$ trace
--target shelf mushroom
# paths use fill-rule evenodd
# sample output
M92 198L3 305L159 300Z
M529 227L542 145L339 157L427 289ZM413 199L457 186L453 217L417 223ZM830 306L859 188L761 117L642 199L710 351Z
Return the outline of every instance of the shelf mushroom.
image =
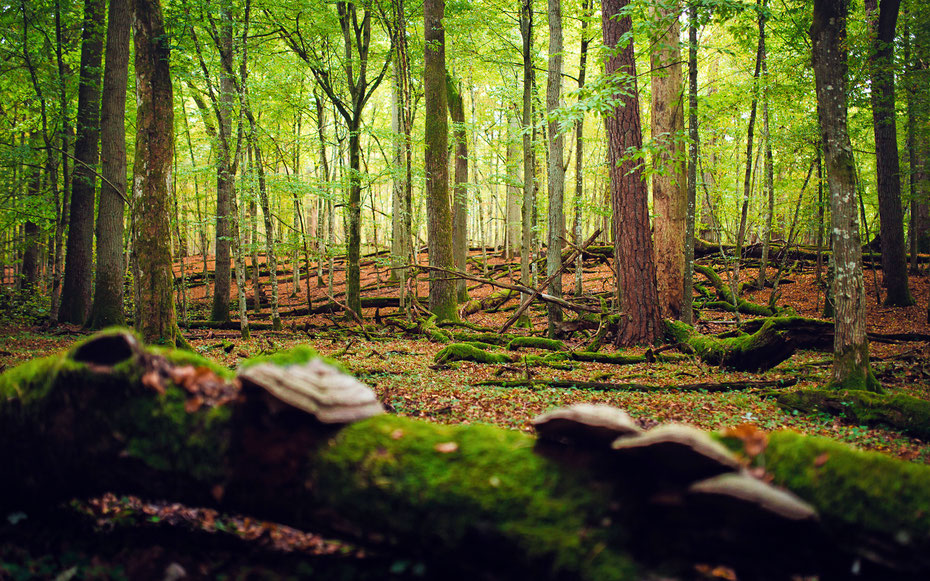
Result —
M624 410L607 405L581 403L557 409L541 415L532 420L532 424L541 439L558 442L601 445L606 449L613 440L643 433L641 429Z

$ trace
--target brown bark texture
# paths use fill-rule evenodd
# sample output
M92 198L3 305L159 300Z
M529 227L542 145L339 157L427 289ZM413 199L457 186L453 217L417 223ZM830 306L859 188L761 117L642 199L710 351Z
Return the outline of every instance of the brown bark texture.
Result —
M74 154L75 160L70 209L70 226L66 247L64 278L58 317L61 322L84 324L90 312L92 298L91 291L96 175L99 156L99 140L101 73L105 15L105 4L103 0L86 0L84 8L78 105L76 124L77 128Z
M447 70L446 81L448 110L452 123L452 129L454 160L454 182L452 206L452 244L455 269L465 271L468 250L467 237L468 203L468 163L469 159L463 97L455 79ZM469 299L464 278L455 282L457 302L464 303Z
M680 315L683 301L684 249L687 214L687 185L683 133L684 129L683 82L679 43L680 29L677 4L659 4L651 8L653 18L663 33L657 40L651 55L652 75L652 92L651 137L659 152L653 159L652 193L655 218L654 227L657 286L661 313L664 318L676 318Z
M857 214L856 177L852 148L847 126L846 76L847 72L846 39L846 19L849 5L847 1L815 0L812 25L810 33L813 45L813 59L822 143L831 201L834 273L832 291L835 303L835 318L833 383L838 386L863 388L875 381L869 367L864 280L862 270L861 246Z
M135 306L135 325L146 342L174 344L176 340L177 326L172 290L173 277L170 244L170 193L173 156L173 90L169 67L170 39L165 32L161 9L158 0L135 0L133 26L135 53L137 120L133 194L133 205L137 211L134 245L139 275L136 281L138 301Z
M871 18L870 26L873 35L870 59L871 95L876 156L877 186L879 205L883 281L887 291L885 304L889 306L907 306L915 304L909 290L901 197L900 169L897 141L893 52L896 26L901 0L865 0L865 7Z
M610 53L606 66L606 74L617 83L627 84L617 95L619 102L605 118L607 136L615 262L619 284L621 314L617 338L618 345L646 344L655 342L662 334L659 309L653 246L650 231L647 191L640 162L626 155L630 149L639 149L642 145L642 134L636 78L633 41L629 38L624 47L620 45L621 39L630 32L632 23L629 16L618 16L628 4L628 0L602 0L603 40Z
M97 239L97 265L93 303L89 325L93 329L126 324L123 309L124 266L123 243L124 221L124 202L127 189L126 170L125 109L130 48L131 9L130 0L110 0L101 110L101 170L102 180L96 229Z
M549 286L552 296L562 297L562 283L561 276L552 276L561 270L562 263L561 256L562 241L565 233L564 196L565 167L564 162L564 139L559 127L559 123L553 116L548 121L547 133L549 141L549 149L547 181L549 199L548 212L548 230L546 264L546 274L553 279ZM560 105L561 91L562 59L563 41L561 0L548 0L549 18L549 54L546 104L548 114L553 115ZM564 319L559 305L547 304L548 336L554 339L558 333L559 323Z

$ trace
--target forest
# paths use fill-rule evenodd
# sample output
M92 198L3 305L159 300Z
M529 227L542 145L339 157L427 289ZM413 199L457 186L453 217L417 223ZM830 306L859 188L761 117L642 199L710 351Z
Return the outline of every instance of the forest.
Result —
M930 566L930 4L909 0L5 0L0 6L0 467L0 579L675 579L927 579Z

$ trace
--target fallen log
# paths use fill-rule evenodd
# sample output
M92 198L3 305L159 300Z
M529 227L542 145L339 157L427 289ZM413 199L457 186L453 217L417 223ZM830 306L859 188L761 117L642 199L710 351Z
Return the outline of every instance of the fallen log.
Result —
M834 442L781 431L744 440L730 434L725 441L807 503L735 471L740 461L701 432L665 426L611 443L561 444L556 433L543 442L520 432L481 425L447 426L379 414L373 394L352 378L312 358L307 348L249 364L233 382L229 372L193 354L144 349L130 334L112 331L89 338L64 354L33 361L0 375L0 508L9 514L110 490L216 508L303 528L325 531L422 562L427 578L635 579L692 574L695 562L733 566L741 577L812 575L842 577L853 563L875 578L926 577L930 570L930 468L855 450ZM559 421L579 423L603 416L576 409Z
M465 316L498 308L508 301L519 296L519 293L511 289L503 289L480 299L471 299L462 306L460 310L460 316Z
M778 331L770 321L753 334L723 339L696 333L691 326L677 321L666 321L666 335L672 340L693 350L701 359L707 363L744 371L764 371L774 367L791 356L797 348L784 332Z
M797 383L797 379L788 379L753 381L740 381L713 383L709 382L671 385L664 386L633 383L620 383L595 381L553 380L488 380L479 382L473 385L482 386L517 387L577 389L596 391L629 391L642 392L665 391L688 392L706 392L711 393L746 390L760 388L781 388L793 386Z
M930 402L914 397L902 394L881 394L860 390L799 390L779 394L776 401L780 407L790 410L797 410L805 413L824 412L838 417L845 422L858 425L885 426L908 435L924 439L930 439Z

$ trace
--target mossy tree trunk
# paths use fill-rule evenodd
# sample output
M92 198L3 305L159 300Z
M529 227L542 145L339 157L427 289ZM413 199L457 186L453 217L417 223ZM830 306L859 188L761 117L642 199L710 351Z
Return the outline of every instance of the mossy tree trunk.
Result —
M562 61L563 41L561 0L548 0L549 46L546 106L550 117L548 122L547 131L549 152L547 174L548 200L548 229L546 263L546 274L551 280L549 287L551 294L558 298L562 297L562 275L555 276L562 268L561 250L565 233L564 198L565 167L563 158L564 140L558 121L554 115L560 105L562 78ZM562 310L557 304L549 303L547 307L548 334L550 338L555 338L563 318Z
M452 220L449 202L447 148L448 138L444 19L445 0L430 0L424 5L425 47L424 92L426 127L425 161L427 208L428 250L430 266L450 269L454 267ZM429 308L439 321L458 319L455 283L444 273L434 270L429 273Z
M766 453L751 452L748 459L813 506L821 521L803 535L780 538L777 552L755 519L747 526L714 524L685 494L675 506L654 503L653 494L663 481L647 466L596 448L549 443L515 431L486 426L446 426L381 414L341 428L323 424L272 394L283 392L242 373L239 388L226 370L189 353L145 351L126 334L110 332L79 343L66 354L29 362L0 376L0 461L10 476L0 480L0 509L11 512L108 491L160 498L239 513L307 529L329 532L424 561L435 578L455 572L483 578L640 579L657 566L668 575L685 574L699 561L770 571L785 566L785 573L839 575L857 558L886 578L901 571L919 578L930 570L930 468L784 431L761 437ZM305 349L275 358L277 365L304 364L314 354ZM749 541L737 546L705 542L708 531ZM302 385L295 374L283 374L294 388ZM633 481L619 476L633 470L641 477ZM732 449L742 449L741 440L725 440ZM673 517L677 526L655 525Z
M866 332L866 307L859 227L856 209L856 173L847 122L846 76L847 72L846 21L849 5L848 0L837 2L815 0L811 36L813 44L813 58L821 135L831 200L834 274L832 284L832 294L835 304L834 360L832 382L837 388L881 390L870 368Z
M139 275L137 283L134 323L145 341L175 345L179 337L173 295L173 275L170 242L170 192L174 142L173 90L169 66L170 53L169 38L165 33L159 0L135 0L133 24L135 53L136 89L136 142L133 193L134 207L141 210L136 217L133 248Z
M468 253L467 231L468 211L468 163L469 157L465 122L464 103L458 81L447 70L446 75L447 104L452 124L452 129L454 160L454 181L452 207L452 249L455 268L465 272ZM465 279L457 279L455 283L456 301L463 304L469 300Z

